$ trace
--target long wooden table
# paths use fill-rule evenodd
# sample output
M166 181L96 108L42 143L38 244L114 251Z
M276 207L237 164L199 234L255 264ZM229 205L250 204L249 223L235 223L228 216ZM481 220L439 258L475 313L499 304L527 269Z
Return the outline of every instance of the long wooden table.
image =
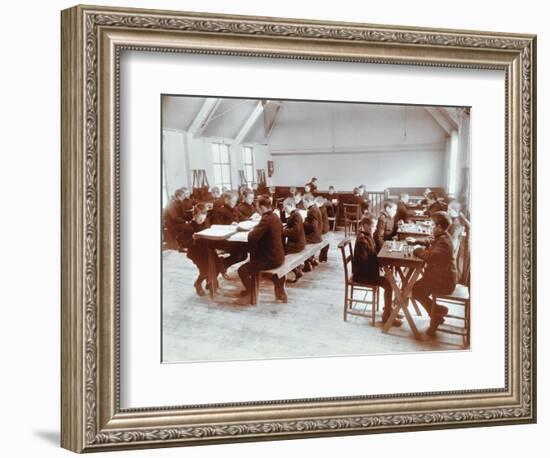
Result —
M259 222L248 222L247 230L240 230L238 225L214 225L210 228L196 233L195 236L206 241L208 257L208 282L210 286L209 294L211 298L214 298L217 288L217 275L218 277L217 266L218 263L216 249L226 249L229 245L250 252L250 245L248 242L248 232ZM242 229L243 224L239 227Z
M382 332L387 333L391 327L393 322L397 317L401 309L416 339L422 338L410 313L408 307L412 289L422 270L424 263L422 259L415 257L412 253L412 247L407 246L405 242L398 242L386 241L378 255L379 263L383 268L385 276L394 291L395 299L395 305L389 318L382 328ZM397 283L396 279L394 275L394 271L398 274L401 281L401 288ZM394 247L400 251L394 251Z

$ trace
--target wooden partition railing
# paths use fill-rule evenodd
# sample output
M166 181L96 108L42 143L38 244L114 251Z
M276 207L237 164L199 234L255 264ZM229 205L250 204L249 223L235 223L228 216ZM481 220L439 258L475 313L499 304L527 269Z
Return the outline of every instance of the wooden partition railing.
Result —
M385 192L367 191L367 195L370 202L370 206L369 209L372 214L378 215L382 209L385 198Z

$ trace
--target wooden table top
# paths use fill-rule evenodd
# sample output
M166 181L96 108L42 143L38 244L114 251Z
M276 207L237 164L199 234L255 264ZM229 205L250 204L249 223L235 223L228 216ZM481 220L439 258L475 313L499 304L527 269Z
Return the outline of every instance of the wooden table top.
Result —
M231 242L248 242L248 234L254 227L258 225L259 221L244 221L240 223L228 225L213 225L209 228L195 234L196 237L215 241L221 241L225 240Z
M412 251L414 247L408 246L405 242L399 241L398 242L386 241L378 254L378 257L380 264L385 265L412 267L418 267L424 264L424 260L413 255ZM396 250L392 250L392 244L395 243Z

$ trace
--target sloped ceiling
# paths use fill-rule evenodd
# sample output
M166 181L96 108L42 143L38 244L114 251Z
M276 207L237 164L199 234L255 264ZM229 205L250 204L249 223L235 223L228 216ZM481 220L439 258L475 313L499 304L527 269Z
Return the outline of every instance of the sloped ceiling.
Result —
M245 134L242 139L241 143L266 144L276 147L285 145L291 139L299 142L298 136L307 139L314 136L327 144L336 142L343 144L355 141L353 133L359 130L372 137L380 136L380 131L386 126L393 126L394 136L402 137L401 141L407 141L407 134L412 141L420 123L429 130L434 131L429 141L439 141L448 135L444 125L434 117L434 111L452 124L459 118L461 108L450 107L426 108L418 106L404 106L369 104L295 101L263 101L263 111L255 118L254 113L258 105L258 99L244 99L222 98L202 124L196 136L223 138L230 141L237 137L243 126L251 126L244 129ZM206 98L186 96L163 96L162 103L163 128L188 131L204 105Z

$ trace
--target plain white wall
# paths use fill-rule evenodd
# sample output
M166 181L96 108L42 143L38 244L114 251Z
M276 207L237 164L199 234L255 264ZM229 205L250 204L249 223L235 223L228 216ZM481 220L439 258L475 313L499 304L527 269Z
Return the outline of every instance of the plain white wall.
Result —
M269 141L268 147L274 162L273 184L284 186L302 186L313 176L318 177L320 189L326 190L330 184L341 190L350 191L355 186L364 183L369 191L382 191L389 187L445 187L447 178L445 171L447 134L423 107L386 106L359 104L324 104L284 103ZM335 147L336 153L329 154Z
M445 150L427 151L402 151L355 153L317 154L299 154L286 156L273 156L274 164L273 184L284 186L303 186L313 176L317 177L319 189L326 191L331 184L338 190L351 191L353 187L364 183L369 191L382 191L389 187L444 187L446 183L445 162Z
M59 411L59 110L59 10L76 2L54 0L47 2L9 2L3 5L4 22L0 30L4 68L0 87L2 122L0 166L3 223L0 227L0 251L2 255L0 342L2 350L2 378L0 395L3 456L30 456L51 457L74 456L58 447ZM544 456L550 423L548 419L548 357L546 331L550 325L545 307L548 248L542 229L550 223L544 202L550 198L542 178L549 173L548 155L540 154L538 167L539 185L539 269L538 316L539 424L529 425L407 433L401 434L343 437L262 443L233 444L183 449L145 450L102 455L137 457L226 457L332 456L363 457L367 455L420 457L443 455L447 458L489 455L498 457ZM99 4L262 15L439 27L538 33L539 152L548 151L548 136L542 127L548 124L549 94L544 83L550 78L546 45L550 38L544 1L525 0L520 5L515 1L464 1L442 7L439 1L358 2L353 0L307 2L242 0L231 2L220 0L118 0L114 2L95 0Z
M269 140L269 149L275 151L288 148L329 148L333 145L344 148L361 146L368 147L393 145L402 146L431 143L443 143L447 135L423 107L386 106L365 104L334 104L318 102L313 103L297 102L288 103L284 102L281 109Z

